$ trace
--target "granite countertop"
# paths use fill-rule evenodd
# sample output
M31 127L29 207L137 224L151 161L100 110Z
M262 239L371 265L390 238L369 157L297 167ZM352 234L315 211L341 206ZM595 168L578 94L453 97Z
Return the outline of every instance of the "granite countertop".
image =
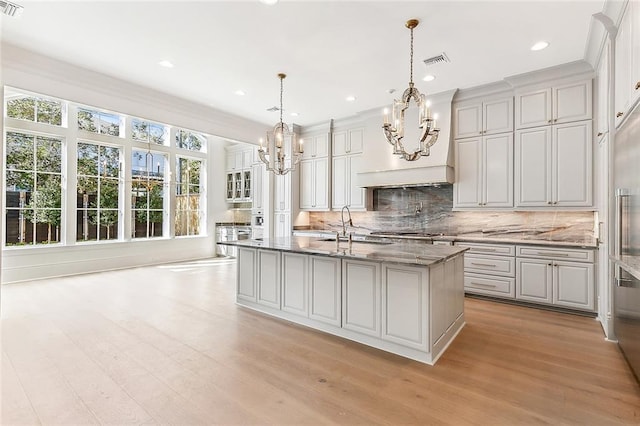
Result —
M246 240L223 242L217 244L266 249L344 258L415 265L429 266L445 261L462 253L468 249L451 246L421 244L417 242L393 242L387 239L361 237L350 244L345 240L341 240L338 245L334 239L329 241L325 238L298 237L257 240Z
M619 256L611 255L610 259L625 270L633 275L638 279L640 279L640 256L636 255L623 255Z
M387 235L380 238L398 239L407 240L450 241L486 243L521 244L522 245L540 245L564 247L585 248L598 248L598 242L596 238L592 236L585 236L581 238L572 237L568 238L557 235L543 237L538 234L531 234L522 232L512 233L485 233L480 232L457 235L443 235L429 236L407 235ZM293 231L298 234L325 235L330 236L336 233L328 230L301 230L297 229Z

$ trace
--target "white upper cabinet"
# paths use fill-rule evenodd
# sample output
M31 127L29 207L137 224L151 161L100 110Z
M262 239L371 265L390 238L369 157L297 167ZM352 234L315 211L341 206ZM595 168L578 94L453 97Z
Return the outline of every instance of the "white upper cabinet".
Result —
M303 139L304 151L302 157L304 159L309 159L316 158L327 157L329 153L329 138L327 132L322 134L305 136Z
M356 173L360 170L360 164L362 160L362 155L353 155L341 156L333 158L333 167L332 174L333 178L332 185L332 209L338 210L346 205L352 210L365 210L365 189L357 186L354 183L356 177Z
M607 43L604 47L598 66L597 77L597 135L599 139L608 133L609 92L609 44Z
M615 58L615 103L616 125L618 125L625 117L640 95L640 4L637 2L629 1L618 29L618 33L616 37Z
M515 158L515 207L592 207L592 120L553 126L546 126L516 131Z
M492 100L466 102L462 102L454 106L454 138L458 139L483 135L508 132L513 131L513 96Z
M327 157L308 160L302 160L300 163L300 209L318 211L329 210L329 161Z
M590 79L572 83L522 92L516 95L515 113L516 121L516 128L519 129L584 120L592 118L592 82Z
M364 128L356 128L343 131L333 132L333 150L332 152L333 156L362 153L364 146Z
M456 140L456 177L454 187L454 208L494 208L513 207L513 133L495 135L465 139Z

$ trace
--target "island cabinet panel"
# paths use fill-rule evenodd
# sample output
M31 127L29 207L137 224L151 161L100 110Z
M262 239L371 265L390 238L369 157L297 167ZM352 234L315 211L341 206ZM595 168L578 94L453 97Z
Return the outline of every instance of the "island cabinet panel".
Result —
M380 302L381 282L380 271L381 267L379 263L348 260L343 260L342 264L343 284L342 304L343 328L352 330L378 337L380 336Z
M282 310L303 316L308 316L308 256L299 254L282 252Z
M237 265L238 270L237 291L237 300L256 301L256 292L257 270L256 266L257 256L257 250L249 248L238 248Z
M280 310L280 252L260 250L258 253L258 266L257 270L258 278L258 283L257 302Z
M428 320L429 316L428 307L428 297L429 285L427 268L414 267L401 265L383 264L382 283L382 339L417 349L424 350L428 349Z
M341 323L341 260L328 257L310 257L310 308L309 317L316 320L340 327Z

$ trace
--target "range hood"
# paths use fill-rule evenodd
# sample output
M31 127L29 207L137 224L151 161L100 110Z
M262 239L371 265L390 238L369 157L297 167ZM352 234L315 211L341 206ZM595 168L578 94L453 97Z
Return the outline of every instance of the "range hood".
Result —
M392 146L387 142L382 130L382 119L379 113L368 118L366 122L366 147L360 168L361 172L356 174L355 183L358 187L372 188L419 186L427 186L437 184L450 184L454 182L453 153L451 137L451 122L452 100L456 90L452 90L427 97L431 102L431 110L438 115L437 121L440 128L440 132L437 142L430 148L430 155L411 162L405 160L392 154ZM407 140L404 145L408 147L412 145L412 140Z

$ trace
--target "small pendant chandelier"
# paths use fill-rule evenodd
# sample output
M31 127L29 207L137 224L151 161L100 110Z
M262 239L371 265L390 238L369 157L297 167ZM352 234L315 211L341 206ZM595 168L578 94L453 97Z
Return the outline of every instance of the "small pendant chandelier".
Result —
M303 142L301 138L298 142L296 133L290 129L283 121L283 81L287 74L279 72L278 77L280 80L280 121L274 126L272 130L267 131L265 147L263 139L260 139L260 145L258 149L258 154L261 161L267 166L267 170L272 172L277 175L284 175L293 170L295 170L295 166L300 162L303 151ZM290 151L293 158L287 158L287 151Z
M384 134L387 140L393 147L393 154L398 155L408 161L416 161L421 157L430 155L430 148L437 140L440 129L436 127L436 123L435 119L432 115L424 94L420 94L417 88L414 87L413 76L413 30L420 22L416 19L412 19L406 22L405 26L410 29L411 33L410 68L410 77L409 86L404 92L401 99L395 99L392 108L392 119L390 123L388 113L385 109L383 129ZM418 121L419 133L418 147L411 153L407 152L404 145L405 112L410 106L411 99L417 104L419 117Z

